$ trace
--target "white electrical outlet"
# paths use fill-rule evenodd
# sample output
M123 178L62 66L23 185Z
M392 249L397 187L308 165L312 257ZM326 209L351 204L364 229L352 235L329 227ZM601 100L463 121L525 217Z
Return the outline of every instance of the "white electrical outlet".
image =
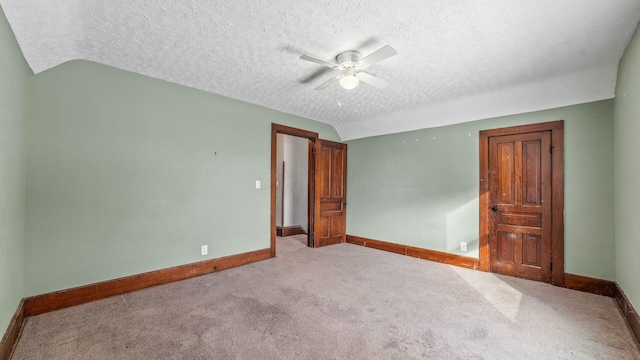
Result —
M460 247L461 251L467 251L467 243L465 242L461 242L461 243Z
M202 245L201 248L201 255L203 255L203 256L208 254L208 245Z

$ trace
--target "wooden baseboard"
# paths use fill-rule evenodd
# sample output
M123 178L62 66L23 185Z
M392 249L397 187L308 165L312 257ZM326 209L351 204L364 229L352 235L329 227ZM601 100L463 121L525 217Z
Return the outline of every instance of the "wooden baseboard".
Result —
M0 360L6 360L10 359L11 355L20 335L25 316L24 309L24 300L21 300L17 309L5 333L0 342Z
M616 282L572 274L565 273L564 278L564 287L571 289L610 297L614 297L616 293Z
M634 335L638 345L640 348L640 317L637 312L629 301L624 292L621 288L617 282L615 285L615 298L632 333Z
M296 235L301 234L307 234L301 226L289 226L287 227L276 227L276 232L277 236L284 237Z
M272 257L270 248L255 251L173 267L101 282L31 297L24 299L24 316L26 317L40 314L129 292L207 274L267 259Z
M351 235L346 235L346 242L353 244L408 256L457 266L472 269L479 269L479 259L431 250L393 243L365 238Z

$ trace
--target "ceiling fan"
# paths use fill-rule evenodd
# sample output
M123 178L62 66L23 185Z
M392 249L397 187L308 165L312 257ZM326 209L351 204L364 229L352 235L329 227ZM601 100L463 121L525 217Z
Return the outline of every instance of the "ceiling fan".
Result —
M350 90L356 87L360 81L380 89L385 88L389 83L364 71L367 68L377 63L397 54L396 50L387 45L363 58L358 51L347 51L340 54L336 57L336 62L328 61L307 55L303 55L299 58L337 70L341 71L341 74L333 77L316 88L316 90L322 90L335 84L338 84L345 89Z

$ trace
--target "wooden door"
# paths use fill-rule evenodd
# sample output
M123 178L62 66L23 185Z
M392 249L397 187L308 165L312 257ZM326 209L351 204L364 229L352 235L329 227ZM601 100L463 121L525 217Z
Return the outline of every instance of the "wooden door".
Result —
M529 133L489 137L489 205L491 209L489 232L490 252L490 267L492 272L546 282L551 282L551 237L552 203L551 130Z
M313 242L315 247L334 244L346 241L346 195L347 145L324 140L319 140L316 146L316 211L315 230L313 234Z

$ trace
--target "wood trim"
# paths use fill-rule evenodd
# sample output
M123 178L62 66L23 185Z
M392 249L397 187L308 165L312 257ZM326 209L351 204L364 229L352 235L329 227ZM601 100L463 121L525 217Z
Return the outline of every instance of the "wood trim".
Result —
M497 136L512 135L516 134L538 132L543 131L564 129L564 120L558 120L556 121L548 122L508 127L493 129L484 130L480 131L480 136L485 136L490 137Z
M551 284L558 286L563 286L565 279L564 254L565 250L564 243L564 138L563 121L550 123L553 127L552 132L552 152L551 156L552 166L552 236L552 265Z
M314 132L309 131L272 123L271 130L271 169L270 188L271 192L270 197L271 201L270 214L270 248L272 257L276 255L276 198L277 194L276 190L277 156L277 134L282 134L306 138L312 141L309 145L308 182L308 191L309 195L308 202L308 228L311 233L315 227L311 212L315 205L315 156L313 150L318 139L318 134ZM313 239L309 238L311 247L313 244Z
M284 227L285 211L285 164L286 166L285 161L282 161L282 171L281 178L282 180L280 185L281 191L281 212L279 215L281 216L280 220L280 224ZM281 234L277 236L282 236ZM277 188L276 191L277 193ZM277 208L277 203L276 206Z
M251 263L267 259L273 257L270 248L233 255L154 271L96 283L59 291L35 296L24 299L24 316L32 316L97 300L108 297L142 289L211 273Z
M618 283L615 283L615 298L629 327L637 342L637 344L640 348L640 317L638 313L630 302Z
M345 143L343 150L345 153L343 167L343 179L344 203L343 226L342 230L344 235L343 234L342 242L346 242L346 238L347 210L347 197L348 191L347 184L348 172L347 174L348 168L348 144Z
M313 201L313 206L310 205L310 209L313 208L313 218L314 224L318 224L318 228L314 227L309 229L309 241L312 247L319 247L323 245L319 238L318 231L320 224L320 210L321 200L319 188L320 184L319 180L321 175L322 170L321 165L322 140L319 139L314 146L314 170ZM317 176L319 179L316 179Z
M611 281L567 273L564 276L564 287L570 289L611 297L614 297L616 292L616 287L615 282Z
M272 123L272 129L281 134L294 136L306 138L311 139L318 139L318 134L314 132L296 128L278 124Z
M276 253L276 225L277 199L276 201L277 193L276 183L277 177L277 129L274 124L272 124L271 139L271 159L270 190L270 249L272 258Z
M16 311L13 316L9 324L7 329L2 338L0 342L0 360L9 360L16 345L20 336L25 317L24 306L24 300L21 300Z
M558 286L564 286L565 277L564 270L564 132L564 120L550 122L479 131L479 148L480 176L479 213L480 217L479 238L480 253L479 257L480 271L490 271L490 255L489 232L490 212L488 180L489 176L489 137L544 131L551 131L551 139L553 151L551 155L552 177L552 234L551 238L552 258L551 284Z
M369 239L361 237L349 235L346 235L346 242L348 243L376 249L436 262L472 269L479 269L479 260L474 258L432 250L404 245L377 240Z
M487 211L482 211L490 208L489 199L490 195L489 186L489 136L483 131L480 132L479 149L480 173L479 186L480 190L479 199L479 205L480 209L479 214L479 270L489 272L490 268L489 237L489 224L490 219Z
M278 236L284 237L302 234L307 234L301 226L297 225L296 226L278 227L276 228Z
M316 141L308 141L308 191L307 222L307 228L308 232L307 241L307 246L311 247L315 247L315 240L310 234L315 231L315 171L316 173L315 164L316 159L315 150Z

